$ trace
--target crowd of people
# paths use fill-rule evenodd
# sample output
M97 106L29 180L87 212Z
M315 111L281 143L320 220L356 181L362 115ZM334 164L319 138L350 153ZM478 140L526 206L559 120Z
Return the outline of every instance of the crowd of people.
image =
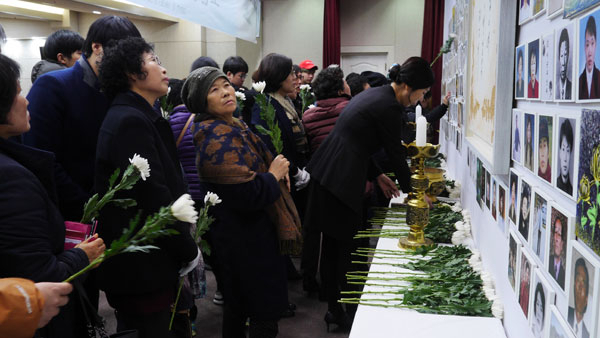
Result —
M357 288L345 280L346 271L364 269L364 265L352 264L351 253L356 247L368 245L352 238L365 225L369 207L400 194L396 183L383 173L393 171L402 191L410 192L410 173L403 144L415 137L407 122L414 118L407 109L425 100L435 78L427 60L413 56L400 65L395 63L387 76L372 72L345 74L334 64L321 70L309 59L296 64L287 56L275 53L266 55L251 75L253 83L264 82L264 90L243 87L250 68L239 55L225 59L222 68L206 55L197 59L185 79L170 79L157 54L129 19L107 15L92 23L85 39L73 32L58 31L47 39L43 59L32 71L33 85L26 98L21 95L19 64L0 53L0 254L0 299L9 299L15 284L29 293L34 307L3 302L0 314L0 335L70 338L86 336L91 317L86 309L97 309L100 289L115 312L118 332L136 331L139 337L191 337L196 310L194 300L206 293L203 283L204 262L210 265L217 281L213 302L224 306L222 337L276 337L280 318L294 315L295 305L288 301L288 279L302 279L305 292L315 293L329 305L323 321L345 331L350 328L357 307L339 304L340 292ZM212 253L201 253L190 232L191 225L180 221L169 226L178 233L156 240L157 251L123 253L68 284L59 283L101 255L122 234L136 214L143 220L187 191L200 209L208 190L223 200L209 210L214 220L205 236ZM65 220L80 220L85 202L95 193L104 194L113 171L126 169L134 152L148 160L152 175L117 196L136 200L135 208L123 209L109 203L99 214L96 235L65 251ZM261 94L273 108L283 148L279 150L264 129L270 126L258 101ZM439 119L447 110L447 96L442 105L426 116L431 120ZM179 276L187 276L181 297L173 310ZM313 104L306 105L300 91L307 84ZM301 255L301 268L299 273L290 257ZM237 104L236 91L244 95L243 105ZM169 324L172 312L176 313L172 329ZM161 101L167 102L167 115Z

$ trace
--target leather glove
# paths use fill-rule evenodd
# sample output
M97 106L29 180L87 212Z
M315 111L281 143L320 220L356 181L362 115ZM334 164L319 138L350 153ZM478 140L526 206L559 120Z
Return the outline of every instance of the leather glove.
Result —
M189 262L183 267L179 270L179 274L181 278L182 277L186 275L195 268L198 264L201 257L201 253L199 248L198 247L197 255L193 260Z
M302 189L306 187L310 181L310 175L304 168L302 169L299 168L297 173L293 177L295 181L295 187L297 191Z

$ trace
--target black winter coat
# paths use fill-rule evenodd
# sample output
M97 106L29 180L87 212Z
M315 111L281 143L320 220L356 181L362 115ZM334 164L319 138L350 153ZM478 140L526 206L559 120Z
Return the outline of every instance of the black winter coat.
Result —
M149 161L150 175L145 181L139 180L132 190L119 192L116 197L136 199L137 206L125 210L108 204L101 212L98 225L98 231L109 247L111 242L120 236L138 210L142 210L139 227L141 227L147 216L170 204L186 192L181 166L178 159L173 134L168 121L161 117L144 98L132 92L120 94L114 99L100 130L96 155L96 166L95 189L102 194L106 191L109 178L117 167L123 174L135 152ZM178 271L183 265L196 257L198 248L189 232L189 224L178 222L171 226L180 234L160 238L153 243L161 249L144 253L128 253L117 256L101 265L98 275L101 289L106 291L109 302L112 306L134 312L145 311L149 312L163 310L169 299L173 296L178 277Z
M56 205L56 189L54 185L54 154L0 138L0 258L0 277L19 277L29 279L35 282L60 282L86 266L89 262L83 250L76 248L64 251L65 229L63 219ZM39 334L44 337L73 337L73 326L75 301L72 296L69 305L61 309L61 313L50 322Z

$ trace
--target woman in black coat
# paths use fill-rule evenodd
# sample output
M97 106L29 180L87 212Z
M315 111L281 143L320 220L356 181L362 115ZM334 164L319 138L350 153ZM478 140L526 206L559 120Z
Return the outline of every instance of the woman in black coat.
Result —
M54 154L9 141L8 138L21 135L30 129L27 107L28 101L20 95L19 70L17 63L0 53L0 133L0 258L0 277L19 277L29 279L35 282L60 282L82 269L104 252L105 246L102 239L84 242L72 249L64 251L65 235L64 221L57 207L57 197L54 182ZM62 338L79 337L81 333L81 318L76 318L78 302L75 292L69 304L61 309L61 313L46 326L38 331L39 337L58 337Z
M108 180L117 167L123 172L129 164L129 159L136 153L149 161L150 176L138 182L131 190L121 192L118 197L131 198L137 201L137 206L125 210L108 204L101 212L98 227L100 233L110 243L121 236L123 229L129 227L129 222L141 209L140 228L148 216L171 203L186 192L181 166L179 162L170 123L152 108L156 100L168 92L168 78L151 46L141 38L125 38L106 48L100 70L100 79L102 87L112 103L100 130L96 155L96 169L95 186L100 194L106 192ZM175 299L178 277L187 274L195 265L200 253L189 231L190 224L177 222L172 226L179 234L161 238L152 243L160 248L144 253L125 253L105 262L99 269L99 285L106 293L109 304L117 310L117 331L135 329L139 331L139 337L173 337L169 330L170 308Z
M276 337L278 330L278 321L282 313L287 307L287 286L282 254L291 252L298 248L300 239L299 218L285 182L288 172L289 162L282 154L274 158L264 143L241 121L233 116L236 106L234 90L224 73L213 67L203 67L192 72L187 78L182 91L182 99L191 112L196 114L194 140L197 151L196 163L200 180L208 190L216 193L222 199L221 203L210 209L215 218L210 234L222 276L222 290L225 300L223 316L223 337L244 337L246 319L250 318L249 337Z
M410 173L406 160L405 148L402 143L402 132L405 128L406 118L404 108L420 101L433 83L433 73L427 61L419 57L411 57L402 66L396 65L390 71L391 84L367 90L353 98L337 120L334 129L316 151L307 167L311 177L308 203L305 219L306 226L314 227L323 233L322 251L325 289L328 301L328 311L325 317L326 324L335 323L344 328L349 328L356 307L346 307L347 314L337 301L340 297L340 288L347 289L345 274L350 269L351 255L355 245L353 238L361 222L362 204L366 181L376 179L386 194L398 195L397 189L394 183L386 177L371 159L371 156L381 148L385 149L403 191L410 191L409 177Z

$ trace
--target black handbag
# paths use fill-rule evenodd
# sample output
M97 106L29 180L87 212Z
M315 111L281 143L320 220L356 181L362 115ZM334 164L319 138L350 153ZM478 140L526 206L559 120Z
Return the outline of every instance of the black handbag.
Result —
M138 330L128 330L109 335L106 331L104 324L105 322L103 318L99 316L96 310L88 298L83 286L78 281L73 281L72 283L78 294L78 297L80 301L83 316L86 322L87 338L138 338Z

